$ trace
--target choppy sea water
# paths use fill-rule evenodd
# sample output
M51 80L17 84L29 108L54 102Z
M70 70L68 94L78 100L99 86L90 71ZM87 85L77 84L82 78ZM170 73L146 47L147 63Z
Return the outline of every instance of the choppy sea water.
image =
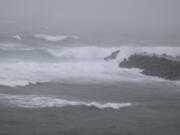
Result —
M29 36L16 35L4 37L0 45L0 124L0 134L26 135L29 134L62 134L73 135L77 134L98 135L117 135L122 134L137 135L179 135L180 119L179 120L180 108L180 83L177 81L169 81L159 78L142 75L140 69L126 69L118 67L120 62L132 54L145 52L159 54L165 54L175 57L180 54L180 47L162 46L157 47L153 46L136 46L132 45L110 46L101 46L97 44L85 44L81 43L81 37L73 35L67 36L55 36L43 34L37 34ZM115 60L109 61L104 61L104 57L119 49L121 51Z

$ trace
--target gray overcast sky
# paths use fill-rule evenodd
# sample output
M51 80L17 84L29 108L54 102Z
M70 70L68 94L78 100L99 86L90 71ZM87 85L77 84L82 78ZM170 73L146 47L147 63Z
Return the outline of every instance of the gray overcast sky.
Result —
M179 35L180 29L180 0L0 0L0 22L6 21L25 22L30 22L34 25L39 24L48 25L52 25L60 27L71 27L69 28L78 27L88 27L93 28L94 26L101 29L105 28L115 30L124 30L128 29L133 31L134 29L149 30L156 30L163 31L168 30L165 32L178 33Z

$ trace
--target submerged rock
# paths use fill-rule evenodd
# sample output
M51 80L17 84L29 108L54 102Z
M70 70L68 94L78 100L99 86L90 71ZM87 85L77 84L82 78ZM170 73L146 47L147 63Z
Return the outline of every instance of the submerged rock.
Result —
M119 50L112 52L112 54L111 55L104 58L104 60L107 60L105 61L116 59L120 51L121 50Z
M127 68L138 68L143 70L142 73L146 75L155 76L163 78L169 80L180 80L180 61L176 60L173 56L173 58L170 58L165 55L165 56L163 55L159 56L155 55L151 55L137 54L133 54L135 55L131 55L128 59L124 59L119 65L120 67Z

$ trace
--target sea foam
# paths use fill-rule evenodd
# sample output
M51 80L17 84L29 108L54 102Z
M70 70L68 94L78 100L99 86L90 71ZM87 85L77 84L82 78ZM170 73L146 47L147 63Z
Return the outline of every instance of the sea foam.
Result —
M128 102L115 103L113 102L107 102L103 103L95 101L91 101L87 102L83 101L75 101L63 99L55 97L48 97L32 95L16 95L0 94L0 101L4 101L2 102L13 106L27 108L38 108L55 107L59 107L72 106L77 107L75 106L93 107L99 109L118 109L132 106L132 103Z

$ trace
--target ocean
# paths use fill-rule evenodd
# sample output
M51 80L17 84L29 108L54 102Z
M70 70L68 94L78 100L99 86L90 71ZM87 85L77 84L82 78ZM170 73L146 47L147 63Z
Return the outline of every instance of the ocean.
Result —
M175 57L180 56L180 47L173 45L173 46L162 43L147 41L149 42L142 41L138 42L134 40L124 42L113 39L98 41L98 37L94 38L85 38L78 35L63 35L22 33L14 35L6 33L7 34L0 34L0 134L5 135L180 135L180 81L171 81L156 77L143 75L141 72L143 70L134 68L130 69L119 67L119 63L133 54L138 53L147 53L160 55L165 54ZM104 58L110 55L117 50L121 50L116 59L105 61Z

